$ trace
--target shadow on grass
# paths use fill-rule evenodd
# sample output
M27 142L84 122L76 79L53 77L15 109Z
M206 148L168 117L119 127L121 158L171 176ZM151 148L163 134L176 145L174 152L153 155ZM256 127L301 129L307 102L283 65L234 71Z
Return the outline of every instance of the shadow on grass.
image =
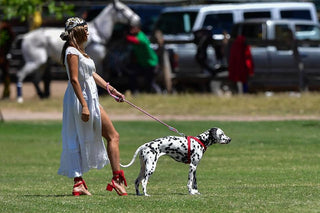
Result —
M22 197L75 197L71 194L66 194L64 195L22 195Z
M37 197L41 198L41 197L45 198L54 197L77 197L79 196L74 196L71 194L65 194L63 195L20 195L23 197L27 197L25 198L32 197ZM170 195L177 196L193 196L185 193L184 193L170 193ZM138 197L145 197L147 198L149 196L144 196L143 194L137 195L134 193L128 193L128 196L133 197L131 196ZM158 196L163 196L164 194L157 193L148 194L151 196L149 197ZM106 196L105 194L101 194L97 193L99 194L94 194L91 196ZM199 195L192 195L195 196L201 196L201 194ZM115 194L115 196L119 196L117 195ZM82 195L81 197L83 197Z

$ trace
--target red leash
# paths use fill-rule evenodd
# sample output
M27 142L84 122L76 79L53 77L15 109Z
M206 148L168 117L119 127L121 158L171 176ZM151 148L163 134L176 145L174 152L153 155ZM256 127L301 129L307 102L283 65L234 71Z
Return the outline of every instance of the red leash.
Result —
M137 109L148 116L162 124L167 127L172 131L175 132L184 137L185 135L182 133L181 133L175 128L171 126L170 126L164 122L157 118L153 116L144 110L137 106L125 99L123 99L123 101L135 108ZM108 82L106 87L109 94L111 96L117 101L121 101L119 97L116 96L111 93L108 87L109 83Z

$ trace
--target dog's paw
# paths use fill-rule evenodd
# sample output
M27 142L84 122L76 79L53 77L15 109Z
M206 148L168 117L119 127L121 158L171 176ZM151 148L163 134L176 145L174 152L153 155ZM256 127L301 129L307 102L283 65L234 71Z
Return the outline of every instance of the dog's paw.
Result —
M192 190L188 192L190 193L188 194L193 195L200 195L200 192L197 190Z
M149 194L139 193L135 194L138 196L151 196Z

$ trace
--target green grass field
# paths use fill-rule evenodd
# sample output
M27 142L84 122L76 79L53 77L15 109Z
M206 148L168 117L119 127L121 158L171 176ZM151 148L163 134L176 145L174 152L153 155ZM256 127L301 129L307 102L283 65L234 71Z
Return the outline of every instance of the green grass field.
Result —
M110 165L101 170L93 170L86 173L84 177L93 196L82 196L78 198L71 196L73 180L57 175L61 150L60 132L61 128L61 122L8 122L0 123L0 192L0 212L224 212L320 212L320 131L320 123L316 121L243 122L186 121L168 122L180 131L190 135L196 135L214 126L219 126L234 140L228 145L212 145L206 152L197 169L198 187L202 195L196 196L188 195L187 185L188 166L177 162L168 157L160 158L157 168L148 185L148 192L152 197L135 196L134 182L139 170L139 164L137 160L132 167L124 169L129 186L127 190L130 196L120 197L114 192L108 192L104 189L111 178ZM155 138L171 134L165 127L155 122L115 122L115 126L121 135L121 163L128 163L131 159L134 152L139 145Z

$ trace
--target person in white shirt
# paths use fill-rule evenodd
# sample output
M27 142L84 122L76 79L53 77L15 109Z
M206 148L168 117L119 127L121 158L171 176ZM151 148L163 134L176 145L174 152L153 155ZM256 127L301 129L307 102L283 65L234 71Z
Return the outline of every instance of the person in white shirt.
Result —
M110 91L110 93L116 97L118 101L123 102L125 96L119 92L96 73L94 61L85 53L84 47L89 35L87 23L83 19L76 17L72 17L67 20L65 26L65 31L60 35L61 39L66 41L61 54L62 61L66 68L69 79L63 102L62 142L63 147L61 157L61 162L58 174L66 176L74 179L73 196L86 195L91 195L83 178L83 174L93 168L101 169L110 162L113 173L113 177L110 184L106 187L111 192L113 188L120 195L127 195L125 187L127 184L123 172L120 168L119 133L115 129L110 119L105 111L99 103L99 98L97 90L97 85ZM107 140L107 148L106 150L102 136Z

